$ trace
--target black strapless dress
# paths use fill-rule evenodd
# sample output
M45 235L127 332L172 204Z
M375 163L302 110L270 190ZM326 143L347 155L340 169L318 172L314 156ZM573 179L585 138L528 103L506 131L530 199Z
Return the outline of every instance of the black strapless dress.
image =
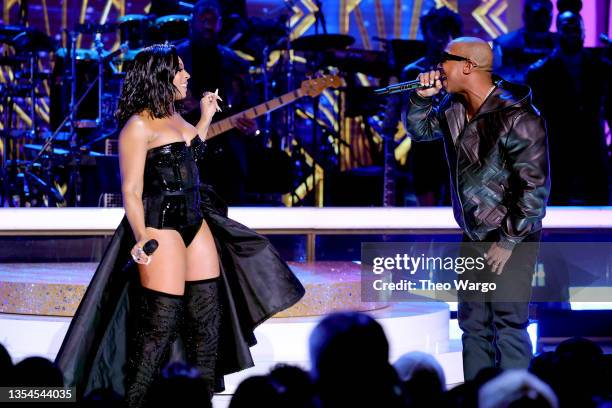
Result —
M160 229L172 229L177 230L183 239L185 246L189 245L199 230L202 223L203 217L201 208L199 171L194 156L194 149L202 144L200 142L188 147L184 142L174 142L151 149L147 152L144 173L143 199L145 226ZM196 139L201 142L198 136Z
M254 329L273 315L297 303L305 293L304 288L268 240L245 226L227 218L227 207L209 186L199 185L197 163L205 158L206 144L197 136L189 146L181 141L149 150L145 167L146 180L143 195L146 224L152 227L177 229L200 224L203 218L210 228L215 240L221 265L220 293L223 304L216 375L215 392L223 391L223 376L254 366L249 347L256 344ZM66 386L77 386L77 396L82 396L97 388L112 388L120 394L124 394L124 384L130 292L139 285L139 276L135 265L126 271L122 269L131 258L130 251L136 241L125 216L114 234L87 289L73 318L55 361L63 373ZM185 354L180 337L173 346L171 360L180 359Z

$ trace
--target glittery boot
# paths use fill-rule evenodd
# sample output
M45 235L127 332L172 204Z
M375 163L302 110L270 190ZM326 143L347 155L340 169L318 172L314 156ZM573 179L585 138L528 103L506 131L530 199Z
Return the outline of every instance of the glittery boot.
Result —
M213 388L218 348L219 331L221 319L221 307L218 288L219 278L215 278L196 281L187 281L185 286L183 339L184 339L187 362L198 369L201 375Z
M126 401L129 408L145 406L147 395L169 355L170 347L172 343L176 338L181 322L183 310L183 296L165 293L146 288L140 287L137 292L132 324L128 338L128 355L126 371Z

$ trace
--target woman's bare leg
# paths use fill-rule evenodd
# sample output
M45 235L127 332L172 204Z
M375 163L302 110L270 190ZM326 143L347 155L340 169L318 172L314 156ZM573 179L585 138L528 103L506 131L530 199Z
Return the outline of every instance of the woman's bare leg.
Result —
M187 265L185 281L194 281L218 277L220 272L219 261L216 245L210 229L204 220L202 225L196 236L187 249Z
M187 251L180 235L177 231L168 229L162 230L146 227L147 235L152 239L156 239L159 245L157 250L152 255L151 262L147 265L139 264L140 279L143 287L161 292L177 295L182 295L184 292L184 285L187 268Z

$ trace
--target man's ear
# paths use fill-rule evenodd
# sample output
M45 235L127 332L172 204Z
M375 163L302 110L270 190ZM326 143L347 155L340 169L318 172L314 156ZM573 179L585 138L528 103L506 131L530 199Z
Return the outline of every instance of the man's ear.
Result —
M476 66L471 60L468 60L467 62L466 60L463 66L463 74L467 75L474 71Z

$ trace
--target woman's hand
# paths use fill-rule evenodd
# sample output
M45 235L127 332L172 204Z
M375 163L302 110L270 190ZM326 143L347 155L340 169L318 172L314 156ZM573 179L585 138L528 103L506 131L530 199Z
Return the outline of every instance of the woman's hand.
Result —
M152 255L148 255L144 252L143 247L150 239L148 236L144 236L134 245L130 253L135 262L140 264L147 265L152 261Z
M218 101L222 101L221 97L218 94L218 89L213 93L209 92L205 92L203 96L200 101L200 107L202 116L208 119L212 119L213 115L217 112L221 112L221 108L218 105Z

